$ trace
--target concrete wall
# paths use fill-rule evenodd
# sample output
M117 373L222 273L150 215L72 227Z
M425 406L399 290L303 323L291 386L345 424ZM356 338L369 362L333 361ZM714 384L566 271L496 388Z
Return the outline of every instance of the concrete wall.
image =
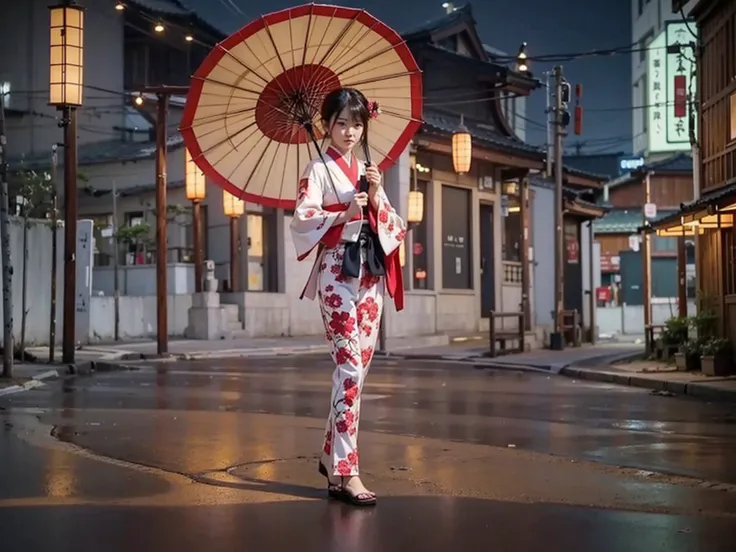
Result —
M145 338L154 339L157 334L157 326L156 319L157 313L155 296L142 297L128 297L122 296L120 300L120 317L119 334L121 340L129 340ZM114 297L98 297L91 298L90 307L90 342L109 342L114 340L115 318ZM183 337L188 323L188 313L192 303L192 295L168 296L167 305L167 325L169 337Z
M147 296L156 295L156 265L133 265L119 267L118 272L119 291L121 295L146 297ZM175 263L170 263L167 268L167 291L169 295L176 295L191 294L195 292L194 269L193 264ZM93 295L114 296L114 267L94 267L93 272Z
M9 82L11 87L10 109L36 112L36 116L8 116L8 148L11 159L21 154L32 156L43 152L51 156L51 146L62 139L62 131L57 125L58 112L48 105L50 18L48 6L54 3L43 0L0 0L0 51L4 52L0 69L0 83ZM84 80L85 85L99 87L116 93L108 93L87 88L84 93L84 107L78 114L78 139L80 144L111 139L111 127L123 125L123 97L119 94L123 89L123 21L114 10L109 0L85 0L85 21Z
M28 231L27 302L26 345L41 345L48 344L49 336L51 298L52 242L50 225L44 221L32 221ZM22 251L23 232L21 219L11 217L10 231L11 261L13 269L12 288L14 335L15 343L19 342L21 331L23 266L22 261ZM60 344L63 330L63 255L64 243L63 226L57 232L57 313L56 342ZM0 316L2 316L2 301L0 301ZM0 344L4 338L0 330Z
M597 307L596 312L596 321L599 335L603 336L620 334L639 335L644 335L644 306L628 306L619 307ZM652 323L656 325L664 324L666 320L673 316L677 316L677 302L675 298L652 304ZM694 301L688 301L688 315L696 315L696 306Z
M533 258L534 304L535 302L534 317L535 325L543 327L551 327L554 322L552 315L554 308L555 283L553 278L554 266L554 190L546 188L534 186L533 224L532 228Z

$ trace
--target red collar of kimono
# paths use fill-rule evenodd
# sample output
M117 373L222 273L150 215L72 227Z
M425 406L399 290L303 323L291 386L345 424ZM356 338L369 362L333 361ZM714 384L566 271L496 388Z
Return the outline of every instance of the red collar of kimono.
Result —
M359 163L355 157L351 152L351 158L350 165L348 165L343 156L334 148L331 145L327 150L327 154L331 157L353 185L357 185L359 174Z

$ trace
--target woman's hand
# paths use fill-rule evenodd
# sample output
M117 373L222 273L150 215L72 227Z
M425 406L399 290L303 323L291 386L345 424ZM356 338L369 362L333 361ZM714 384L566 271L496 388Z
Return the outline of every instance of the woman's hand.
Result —
M382 180L381 173L375 165L371 165L366 168L366 179L370 185L368 193L368 197L372 205L378 210L378 199L377 195L380 189Z
M355 194L349 205L348 209L344 212L345 216L345 222L349 221L355 216L361 213L363 209L368 203L368 195L364 192L360 192Z

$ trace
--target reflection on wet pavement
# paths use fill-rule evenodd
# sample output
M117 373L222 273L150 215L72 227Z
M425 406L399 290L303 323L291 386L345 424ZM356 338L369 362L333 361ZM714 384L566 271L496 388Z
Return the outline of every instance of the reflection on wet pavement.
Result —
M731 550L736 493L704 489L700 482L637 472L642 469L735 484L736 412L733 406L649 395L647 391L581 382L546 375L474 370L466 366L378 360L366 384L361 429L361 456L365 474L381 498L377 510L363 513L324 500L323 482L316 473L314 458L323 426L330 386L330 364L321 357L307 357L166 364L136 372L111 373L76 379L0 400L0 452L0 535L10 535L9 550L58 550L92 551L105 538L105 550L174 550L231 549L234 543L265 545L276 551L296 546L305 550L447 550L460 544L477 550L494 544L504 550L537 550L554 541L556 551ZM28 525L49 527L48 533L19 530ZM132 526L146 528L139 532L122 530Z

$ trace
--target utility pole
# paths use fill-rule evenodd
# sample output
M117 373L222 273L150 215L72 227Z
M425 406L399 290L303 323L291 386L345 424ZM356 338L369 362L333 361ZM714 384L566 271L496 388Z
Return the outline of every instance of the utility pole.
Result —
M118 230L117 211L117 197L118 195L116 181L117 180L113 179L112 188L113 202L112 211L112 228L113 250L114 287L114 340L119 341L119 335L120 311L119 296L119 246L117 234Z
M157 349L158 355L168 354L167 296L167 195L166 191L167 175L167 119L169 100L169 94L159 92L157 106L156 136L156 245L157 317Z
M0 92L0 246L2 250L3 313L3 377L8 378L12 377L13 369L13 354L14 350L13 335L12 275L12 270L10 250L8 181L7 174L7 142L5 124L5 94Z
M546 146L546 165L545 174L546 178L552 177L552 147L554 132L554 125L553 120L550 116L552 111L550 97L552 92L550 86L550 72L546 70L545 74L546 80L546 107L545 111L547 122L545 148Z
M649 329L652 323L651 317L652 313L651 300L651 234L644 231L643 236L642 252L643 258L643 292L644 322L646 337L647 354L651 353L653 349L653 343L649 343ZM650 175L650 171L647 171L642 182L644 206L650 203L651 199ZM646 208L642 206L642 225L646 227L647 221Z
M73 364L75 360L76 342L76 269L77 219L77 154L77 108L65 106L62 109L62 120L60 124L64 130L64 201L65 207L64 264L64 285L62 362L66 364Z
M58 163L57 144L52 145L52 188L51 207L52 211L51 224L52 248L51 259L51 291L49 341L49 362L53 363L55 359L56 327L57 291L57 252L58 214L57 171Z
M554 135L554 147L555 197L555 293L554 332L550 340L550 348L554 350L564 349L563 328L564 294L564 261L563 178L563 167L562 160L563 150L562 141L564 134L564 128L570 123L570 115L566 110L570 97L570 84L564 79L561 66L556 66L553 71L555 82Z

